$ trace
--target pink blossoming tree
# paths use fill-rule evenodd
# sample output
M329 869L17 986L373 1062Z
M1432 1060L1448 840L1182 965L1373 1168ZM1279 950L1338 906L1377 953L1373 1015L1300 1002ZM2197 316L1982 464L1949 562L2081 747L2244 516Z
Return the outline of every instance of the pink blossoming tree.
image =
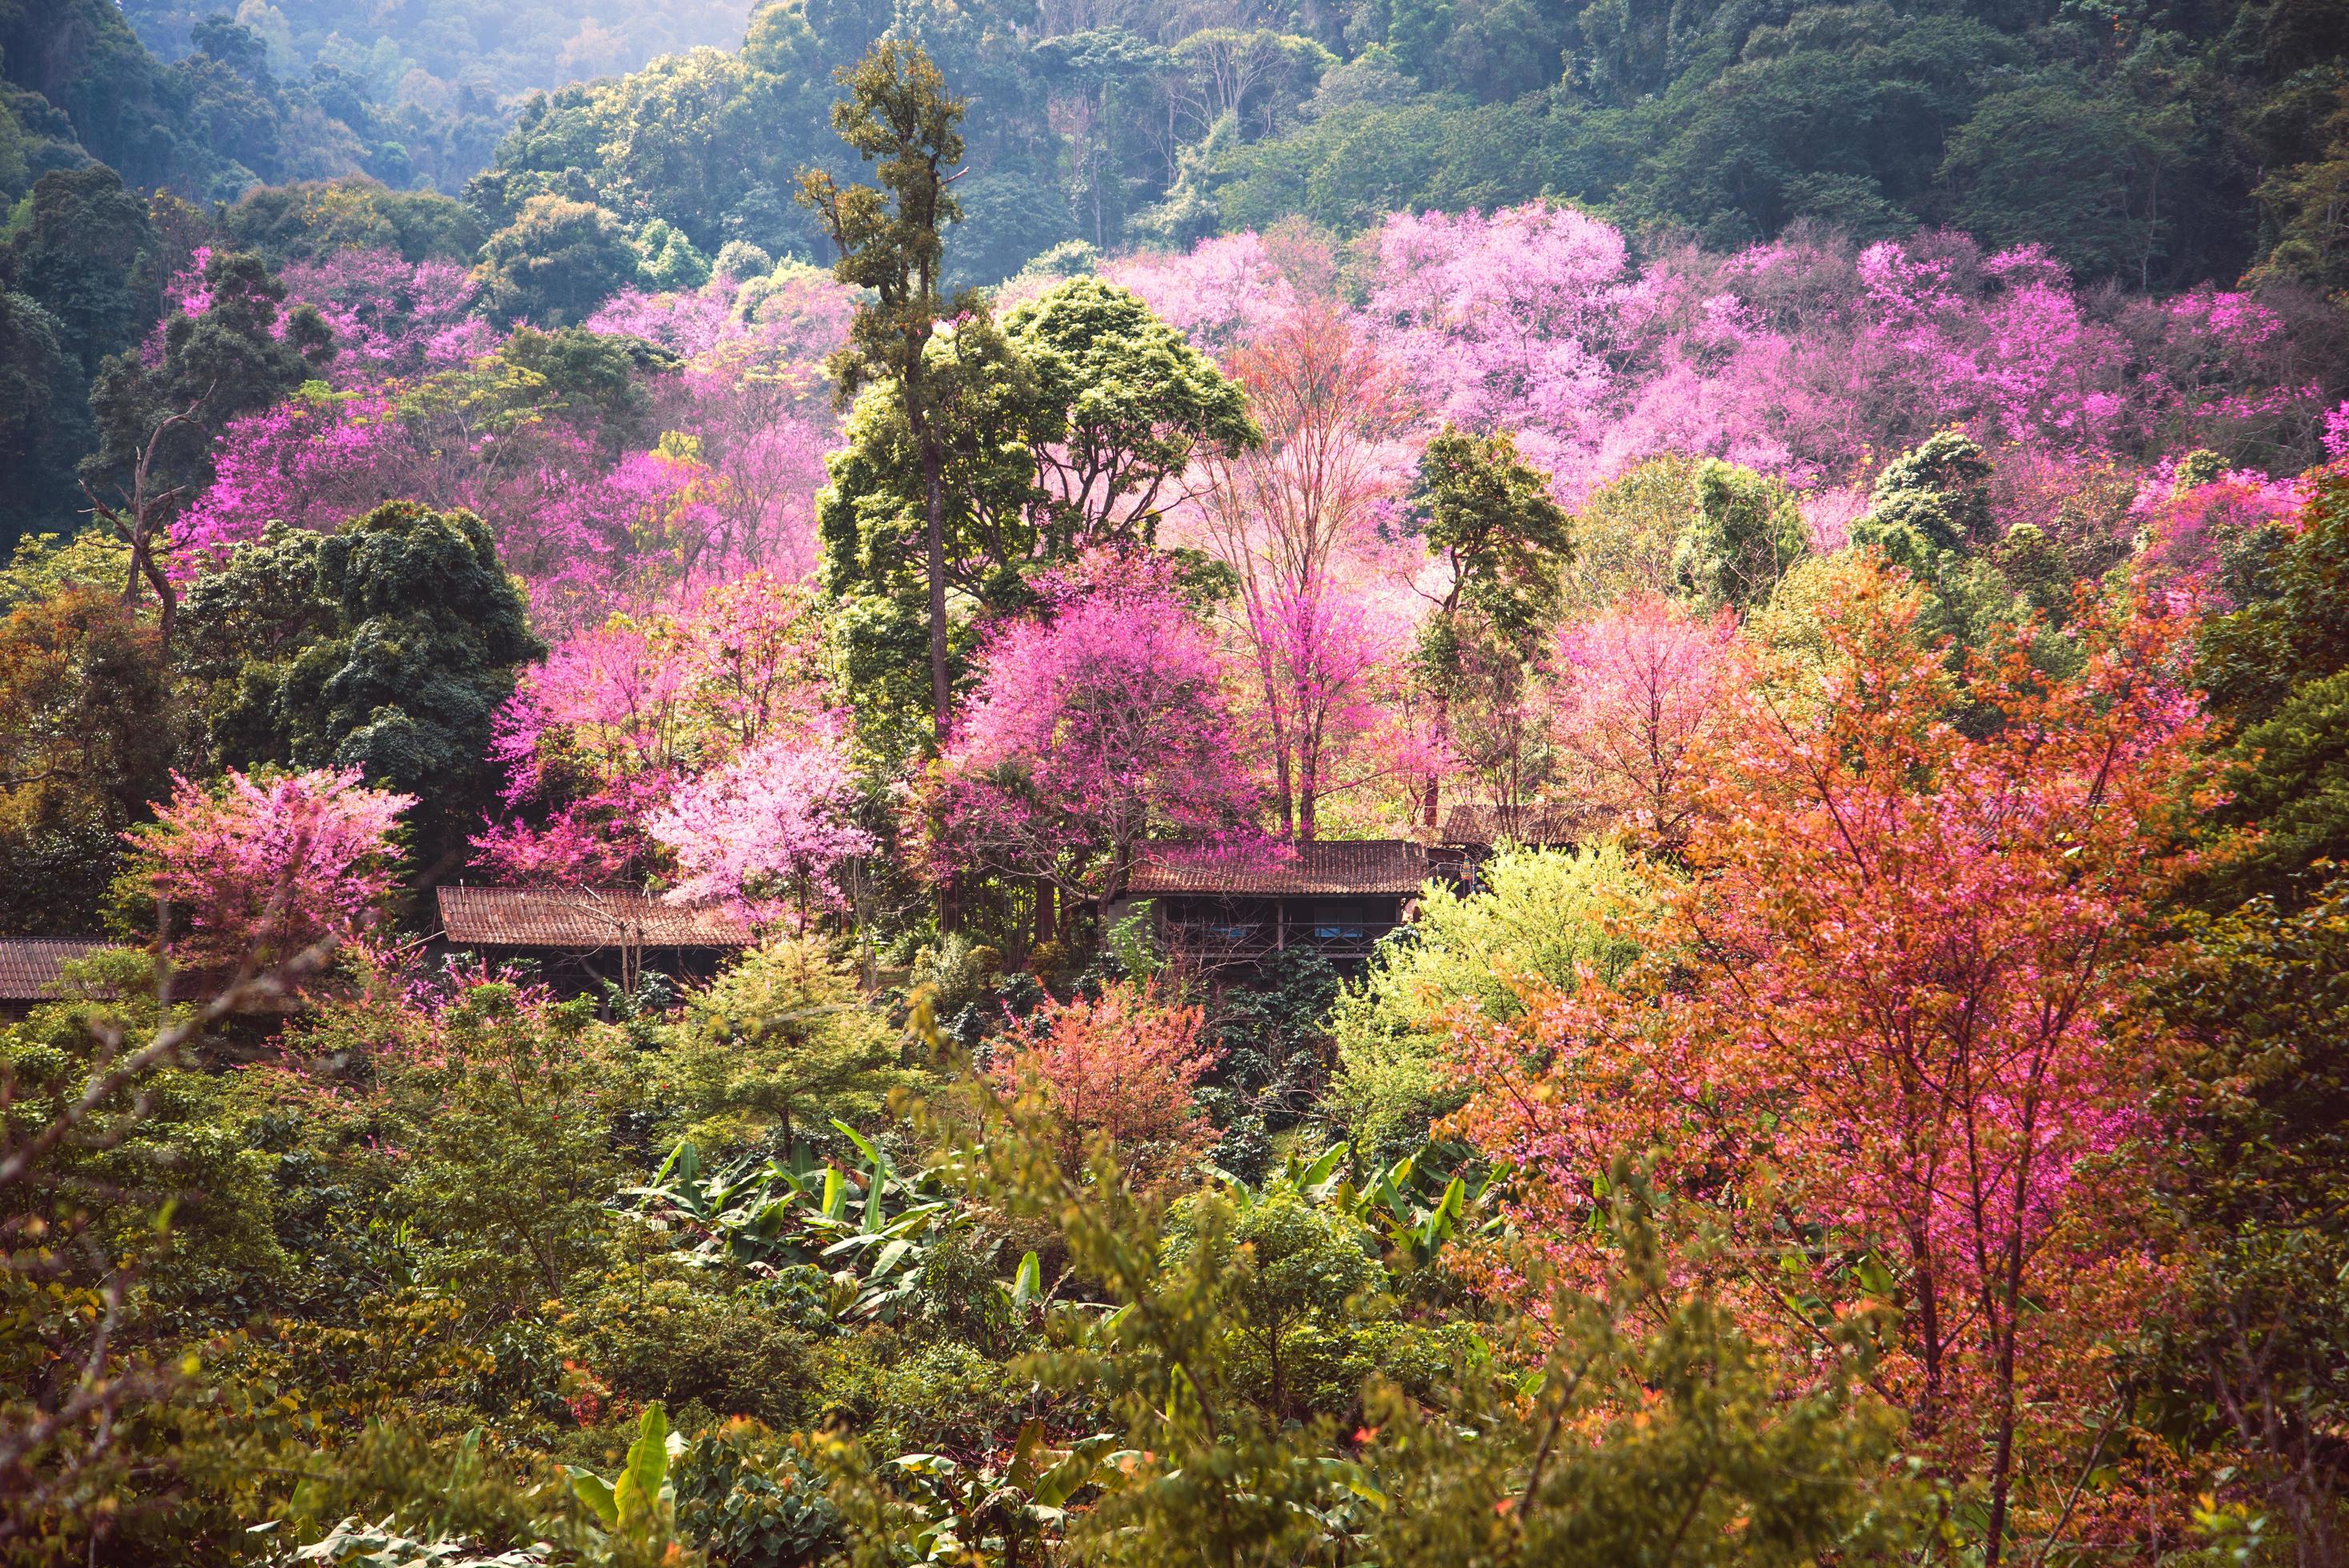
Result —
M166 907L165 947L176 962L208 970L284 965L318 944L350 940L368 928L395 884L398 856L394 830L414 797L366 788L357 769L327 769L257 779L233 770L212 789L176 776L171 799L158 809L156 822L125 836L143 853L147 878Z
M1728 614L1701 615L1659 597L1639 595L1619 603L1589 622L1568 625L1558 634L1551 666L1557 688L1552 717L1552 737L1561 755L1566 789L1573 798L1619 820L1639 841L1670 850L1682 844L1700 806L1704 747L1718 730L1736 686L1733 621Z
M491 754L505 769L507 818L476 837L477 863L508 881L593 883L654 873L663 866L663 850L647 833L648 820L685 780L772 738L829 728L833 720L825 689L820 617L807 591L765 573L756 573L699 594L674 612L642 617L618 616L556 643L545 662L526 674L496 721Z
M1043 620L1013 622L999 630L983 653L977 689L929 782L924 814L933 872L949 881L959 865L988 862L1103 907L1123 888L1141 845L1155 837L1207 837L1247 821L1256 803L1256 789L1234 750L1222 688L1224 674L1213 637L1192 618L1162 570L1143 559L1091 557L1081 571L1058 585Z
M1229 371L1247 391L1265 439L1260 447L1212 454L1189 524L1239 584L1235 632L1254 677L1248 694L1283 837L1311 840L1326 797L1402 775L1418 755L1385 734L1373 701L1384 673L1403 652L1408 631L1378 613L1418 568L1423 552L1397 547L1391 527L1412 476L1411 409L1391 366L1339 311L1316 303L1301 308L1230 357ZM1375 733L1399 744L1374 748L1359 744Z
M669 896L679 901L717 900L745 910L763 922L790 917L802 929L816 908L841 906L844 862L873 853L876 841L855 822L856 789L844 744L831 732L811 731L761 740L707 774L683 781L648 822L650 835L674 855L681 876Z

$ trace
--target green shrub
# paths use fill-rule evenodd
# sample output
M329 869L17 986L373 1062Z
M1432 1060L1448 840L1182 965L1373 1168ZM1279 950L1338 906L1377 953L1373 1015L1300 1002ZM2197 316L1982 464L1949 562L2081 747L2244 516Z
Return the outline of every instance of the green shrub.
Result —
M752 1422L736 1419L693 1440L674 1461L678 1524L684 1537L727 1568L798 1568L840 1556L843 1546L841 1516L825 1494L824 1483L792 1444Z

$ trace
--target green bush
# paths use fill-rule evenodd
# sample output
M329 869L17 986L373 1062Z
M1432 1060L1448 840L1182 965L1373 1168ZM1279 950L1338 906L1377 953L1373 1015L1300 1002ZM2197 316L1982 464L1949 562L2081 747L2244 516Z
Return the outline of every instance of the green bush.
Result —
M1511 1019L1523 1010L1515 985L1526 980L1568 985L1581 964L1616 974L1637 954L1631 941L1609 930L1609 914L1631 907L1640 896L1640 872L1619 848L1609 845L1577 851L1506 850L1484 862L1477 890L1464 895L1438 884L1423 898L1419 922L1409 939L1384 944L1361 979L1347 985L1330 1016L1340 1065L1328 1103L1363 1155L1381 1164L1409 1154L1425 1139L1432 1122L1464 1104L1466 1090L1444 1068L1440 1018L1450 1008L1472 1008L1487 1018Z
M659 1401L678 1411L698 1404L717 1416L754 1418L773 1426L789 1426L803 1417L816 1388L815 1364L808 1337L782 1309L748 1284L729 1290L688 1269L663 1264L643 1272L616 1275L581 1304L564 1325L579 1358L618 1396L632 1401Z
M674 1461L678 1523L682 1535L726 1568L798 1568L838 1556L843 1548L841 1516L825 1494L824 1484L798 1449L753 1422L735 1420L694 1439Z

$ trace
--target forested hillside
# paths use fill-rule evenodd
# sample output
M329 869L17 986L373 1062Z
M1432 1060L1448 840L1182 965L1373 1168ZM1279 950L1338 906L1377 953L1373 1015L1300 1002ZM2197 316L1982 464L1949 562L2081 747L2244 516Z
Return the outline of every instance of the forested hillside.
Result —
M1931 225L1962 227L1992 248L2041 243L2081 277L2146 288L2232 277L2255 265L2325 288L2338 286L2344 27L2329 9L2290 3L2123 9L2017 5L1537 5L1520 0L1357 0L1357 5L925 8L782 0L759 9L738 57L698 56L529 107L485 189L500 213L561 176L565 194L682 225L704 248L738 235L773 247L797 236L779 199L796 163L830 156L821 109L833 72L888 30L916 37L987 107L973 130L960 269L988 282L1059 242L1179 243L1298 215L1350 232L1395 210L1491 208L1546 195L1589 203L1632 232L1735 248L1809 219L1869 240ZM780 141L746 127L790 127Z
M0 0L0 1565L227 1568L2338 1568L2349 1543L2349 284L2341 274L2348 26L2339 6L1425 0L1326 5L631 0Z

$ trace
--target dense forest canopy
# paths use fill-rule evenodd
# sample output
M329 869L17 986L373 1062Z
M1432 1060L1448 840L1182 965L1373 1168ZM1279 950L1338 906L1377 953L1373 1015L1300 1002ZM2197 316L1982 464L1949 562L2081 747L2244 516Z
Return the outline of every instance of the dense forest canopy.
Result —
M1545 0L0 0L0 1563L524 1568L1112 1564L2333 1568L2349 1559L2349 26L2339 5Z
M1355 5L896 5L843 0L476 6L453 0L371 7L319 0L218 9L171 0L21 2L0 15L0 59L16 93L0 137L0 187L13 195L74 150L193 200L230 200L251 185L357 174L455 196L486 167L470 199L495 228L543 191L681 228L706 255L731 238L813 257L813 239L787 200L794 168L839 157L825 122L833 74L885 35L918 40L986 110L973 125L959 272L991 283L1057 244L1183 243L1297 215L1351 232L1394 210L1492 208L1546 195L1589 204L1633 232L1735 248L1810 219L1867 239L1957 226L1994 249L2036 242L2086 280L2168 288L2244 273L2339 285L2344 29L2330 6L2294 1L2125 8L2014 5L1546 5L1517 0L1358 0Z

